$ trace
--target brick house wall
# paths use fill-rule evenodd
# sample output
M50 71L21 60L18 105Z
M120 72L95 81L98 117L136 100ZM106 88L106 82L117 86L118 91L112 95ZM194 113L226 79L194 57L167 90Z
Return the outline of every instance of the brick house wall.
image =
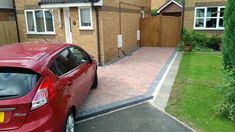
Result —
M102 40L105 59L105 63L112 61L114 59L118 58L117 37L119 33L120 28L119 19L119 2L116 0L111 0L107 1L108 0L104 1L104 6L102 9L102 21L101 19L102 27ZM122 7L121 20L121 30L123 37L123 51L127 53L137 48L137 30L139 30L139 23L141 16L141 8L123 4L120 6ZM150 4L151 4L149 0L122 0L122 2L144 6L150 8ZM145 17L147 17L149 13L149 10L145 9ZM122 55L122 51L120 49L120 55Z
M158 9L168 1L166 0L151 0L151 9Z
M219 6L225 6L226 4L226 0L185 0L185 4L184 19L184 28L188 29L189 30L193 30L194 28L194 21L195 11L195 7L202 7ZM199 32L205 32L205 31L212 34L222 34L223 32L223 30L196 30Z
M55 26L55 30L56 34L54 35L35 35L27 34L26 26L26 22L25 17L24 10L31 9L41 9L39 5L37 4L38 0L15 0L16 4L16 11L18 22L19 31L20 37L20 41L23 42L45 42L45 40L41 37L43 36L49 42L65 42L64 29L64 27L60 27L56 25L59 25L58 21L56 21L56 18L59 16L55 13L54 16L55 20L54 22ZM56 12L58 11L56 10L53 11ZM61 16L63 16L62 14Z
M23 42L44 42L46 41L42 38L44 37L48 42L62 42L62 43L66 42L65 37L64 16L62 8L61 10L61 15L60 13L61 21L61 27L59 26L60 24L58 18L59 18L58 13L58 9L53 9L54 21L55 30L56 34L54 35L35 35L27 34L26 27L26 22L25 17L24 10L31 9L41 9L41 8L38 4L38 0L16 0L16 8L18 21L20 36L20 41ZM78 9L74 7L70 8L71 22L71 26L73 41L74 44L77 44L83 48L95 57L97 58L96 41L96 31L94 30L85 31L79 30L78 13ZM93 12L93 28L96 29L95 16L94 10ZM77 22L74 26L73 22Z
M97 58L97 47L96 36L97 38L96 31L96 21L95 12L93 9L92 14L92 22L93 30L81 30L80 31L79 26L78 9L76 7L70 8L71 22L71 26L73 42L75 44L77 44L87 51L96 58ZM101 52L101 58L103 58L103 52ZM73 22L76 22L76 25L73 24ZM102 61L103 63L103 60Z
M105 64L109 62L118 58L117 37L119 33L119 1L115 0L103 0L103 6L99 10L100 19L99 24L100 22L100 41L101 59L101 63ZM20 37L20 42L45 42L44 38L49 42L66 42L65 37L65 31L63 14L63 10L61 8L61 27L59 26L60 24L58 21L58 9L60 8L53 9L54 21L54 25L56 34L52 35L35 35L27 34L26 23L24 12L24 10L31 9L41 9L37 2L39 0L16 0L16 8L19 27ZM74 44L77 44L83 48L96 58L97 58L97 44L96 25L96 21L95 12L92 8L92 18L93 30L79 30L78 7L70 7L71 28L73 41ZM136 7L123 5L122 8L122 22L121 26L123 35L123 49L125 52L129 52L137 48L136 32L139 28L139 24L140 14L141 9ZM150 9L151 1L149 0L120 0L123 2L149 7ZM146 8L145 16L147 16L149 12Z

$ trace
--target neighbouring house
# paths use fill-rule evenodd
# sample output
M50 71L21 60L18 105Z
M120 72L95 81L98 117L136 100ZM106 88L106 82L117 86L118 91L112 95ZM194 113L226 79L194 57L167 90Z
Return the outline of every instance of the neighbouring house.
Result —
M3 45L11 43L19 42L19 38L18 31L16 15L15 15L16 13L14 4L14 0L0 0L0 46Z
M224 12L226 4L226 0L185 0L184 19L184 28L189 29L187 30L201 31L216 34L222 34L224 30L223 21Z
M166 0L151 0L151 8L152 10L157 9L158 9L168 1Z
M157 12L159 15L170 16L174 16L178 17L182 15L182 5L174 0L171 0L169 1L164 4L159 8L158 8Z
M20 36L20 42L31 41L65 42L70 43L77 44L86 50L91 54L96 57L100 64L106 64L119 57L138 48L139 18L148 16L150 13L151 0L119 0L95 0L15 0Z
M10 21L15 20L14 14L13 1L11 0L0 0L0 21Z

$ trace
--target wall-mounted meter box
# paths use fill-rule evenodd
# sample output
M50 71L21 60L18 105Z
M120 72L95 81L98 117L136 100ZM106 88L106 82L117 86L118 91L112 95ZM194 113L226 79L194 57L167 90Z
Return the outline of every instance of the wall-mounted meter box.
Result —
M120 34L117 36L117 40L118 48L122 48L123 46L123 38L122 34Z

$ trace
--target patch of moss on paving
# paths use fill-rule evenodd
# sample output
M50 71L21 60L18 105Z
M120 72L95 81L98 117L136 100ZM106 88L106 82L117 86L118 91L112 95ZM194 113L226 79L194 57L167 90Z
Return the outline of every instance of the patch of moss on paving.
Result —
M224 79L224 75L222 71L222 55L219 53L185 53L182 58L178 73L176 77L166 111L180 120L184 122L198 131L215 132L228 132L235 131L235 123L228 120L220 117L215 114L215 107L219 102L223 101L223 97L220 91L220 87L223 83Z

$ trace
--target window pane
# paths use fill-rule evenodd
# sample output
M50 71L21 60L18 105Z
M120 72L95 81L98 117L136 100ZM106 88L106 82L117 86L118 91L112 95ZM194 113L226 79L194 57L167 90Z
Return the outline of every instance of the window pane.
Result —
M196 17L204 17L205 9L197 9L196 13Z
M196 22L195 25L196 23L195 27L204 27L204 19L196 19Z
M90 16L91 18L90 13L90 9L80 9L81 21L81 26L91 26L91 19Z
M207 17L217 17L218 10L217 6L216 8L207 8Z
M52 15L49 11L45 11L46 23L47 32L48 31L52 31L50 32L54 31L53 22Z
M27 20L28 27L28 31L35 31L34 28L34 23L33 16L33 12L26 12Z
M37 10L39 11L35 11L36 23L37 27L37 31L40 32L45 32L44 22L43 11L41 10Z
M62 74L64 74L70 71L76 67L78 66L73 62L73 58L74 58L71 53L72 52L70 52L67 50L63 51L61 54L60 53L56 59L56 62L58 67Z
M55 62L53 62L49 68L55 75L60 76L61 75L57 69L56 66Z
M206 27L209 28L216 28L216 23L217 19L215 18L212 19L208 18L206 22Z
M76 61L76 64L80 65L80 64L88 62L87 61L87 60L82 51L77 48L74 47L70 48L70 49L76 59L75 63Z
M223 17L224 16L224 12L225 8L221 8L220 11L220 17Z
M224 27L223 24L223 18L219 19L219 27Z
M7 68L1 68L0 71L0 99L13 98L15 98L26 95L28 93L34 88L40 77L40 76L33 72L29 70L25 69Z

